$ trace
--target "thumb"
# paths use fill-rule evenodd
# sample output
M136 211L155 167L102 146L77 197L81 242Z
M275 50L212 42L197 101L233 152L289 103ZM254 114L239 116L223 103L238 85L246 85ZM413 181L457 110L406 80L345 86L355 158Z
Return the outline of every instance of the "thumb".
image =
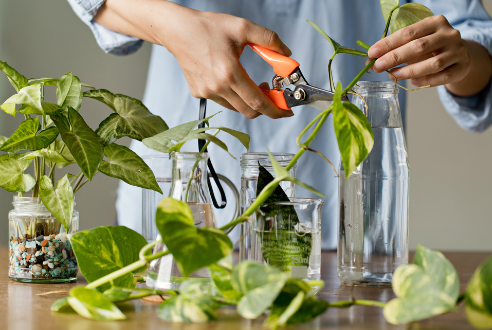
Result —
M246 40L247 38L247 43L253 43L277 52L285 56L291 56L292 54L291 50L282 42L277 33L273 31L252 22L251 21L251 27L247 31Z

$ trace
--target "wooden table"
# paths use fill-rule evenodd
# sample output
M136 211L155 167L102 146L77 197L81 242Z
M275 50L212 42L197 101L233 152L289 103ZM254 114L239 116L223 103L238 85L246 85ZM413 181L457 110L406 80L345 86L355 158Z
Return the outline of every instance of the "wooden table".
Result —
M68 290L76 285L83 285L87 283L81 276L77 283L55 285L18 283L7 278L7 248L3 247L0 250L0 286L0 329L37 330L54 330L58 329L87 330L163 329L184 330L207 330L262 329L263 318L253 321L241 319L233 308L223 308L220 312L220 321L204 324L172 324L159 319L154 312L159 304L139 300L120 304L121 310L128 316L125 321L100 322L89 320L73 314L50 313L50 306L54 300L65 295L59 294L38 297L39 293L57 290ZM417 330L434 329L457 329L461 330L472 329L467 322L462 306L458 311L432 318L415 324L394 326L386 322L379 307L354 306L348 309L330 309L317 319L307 324L290 327L287 329L413 329ZM336 252L323 252L322 257L322 278L325 282L325 288L319 293L319 297L331 302L350 299L350 289L341 284L336 273ZM458 270L461 282L461 290L463 290L475 269L490 254L486 253L444 253ZM354 288L354 294L357 299L388 301L394 297L393 291L389 288Z

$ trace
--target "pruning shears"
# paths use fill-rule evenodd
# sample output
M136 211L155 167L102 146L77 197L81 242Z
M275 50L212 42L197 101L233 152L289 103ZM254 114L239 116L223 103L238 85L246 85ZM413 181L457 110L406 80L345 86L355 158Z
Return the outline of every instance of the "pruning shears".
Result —
M272 80L272 87L269 91L262 89L263 93L272 100L275 105L280 109L289 110L293 107L303 105L307 105L317 109L324 110L328 108L333 100L334 94L333 92L310 85L304 77L300 69L300 64L293 59L282 55L276 52L254 44L249 44L255 52L271 65L275 74ZM294 91L288 88L283 89L283 84L287 85L295 85ZM342 101L349 101L346 95L342 97Z

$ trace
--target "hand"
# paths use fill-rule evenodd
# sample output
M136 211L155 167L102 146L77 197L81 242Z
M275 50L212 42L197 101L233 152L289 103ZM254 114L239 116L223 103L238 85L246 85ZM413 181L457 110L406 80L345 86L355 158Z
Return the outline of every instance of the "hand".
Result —
M277 118L293 116L293 112L279 109L272 102L249 77L239 61L245 46L249 43L254 43L287 56L291 56L291 51L284 45L276 33L245 19L225 14L197 11L168 1L144 0L106 0L97 13L95 20L100 24L111 30L149 41L166 47L176 58L186 78L192 95L198 98L209 98L225 107L239 112L251 119L263 114L271 118ZM162 77L162 79L172 79L172 77Z
M394 80L393 74L399 80L411 79L412 84L416 86L435 86L459 82L469 74L471 65L471 60L467 45L461 37L460 32L452 27L443 15L439 15L427 18L410 26L406 27L375 43L368 51L369 58L378 58L373 68L377 72L382 72L404 63L408 65L390 70L390 78Z

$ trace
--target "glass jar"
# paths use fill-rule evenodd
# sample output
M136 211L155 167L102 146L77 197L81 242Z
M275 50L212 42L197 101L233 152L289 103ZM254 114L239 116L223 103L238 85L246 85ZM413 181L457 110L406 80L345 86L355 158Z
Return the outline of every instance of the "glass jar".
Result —
M148 242L154 241L159 234L156 226L155 217L158 204L163 198L169 196L172 183L172 160L167 153L162 155L150 156L144 156L142 158L150 168L154 174L156 180L163 193L162 195L158 192L150 189L142 189L142 234Z
M321 265L321 210L324 203L323 199L301 198L290 198L290 201L269 203L262 204L255 212L252 239L252 254L253 260L277 267L285 272L289 272L293 278L299 278L305 280L319 280Z
M275 175L268 153L264 152L243 153L240 160L241 170L241 186L240 195L241 215L250 205L250 200L256 198L257 191L256 191L259 172L259 165L263 166L270 174L275 177ZM239 261L248 260L252 260L251 249L251 227L247 222L240 225L240 237L241 241L239 245ZM271 153L284 169L295 155L288 153ZM283 181L278 184L282 187L288 197L295 197L295 183L288 181ZM296 164L289 171L291 175L295 177Z
M374 134L374 147L369 155L346 180L343 164L340 164L339 191L340 210L339 214L338 257L338 275L343 284L349 285L372 286L391 286L393 273L399 265L408 264L409 168L407 151L397 96L399 87L393 82L359 82L353 90L364 98L368 105L368 118ZM361 109L365 109L364 103L357 97L353 97L354 103Z
M79 225L79 213L74 210L70 229L67 231L64 227L46 208L38 198L14 196L13 205L14 209L9 212L9 278L21 282L48 283L58 283L74 281L77 279L78 267L77 262L67 235L78 231Z

